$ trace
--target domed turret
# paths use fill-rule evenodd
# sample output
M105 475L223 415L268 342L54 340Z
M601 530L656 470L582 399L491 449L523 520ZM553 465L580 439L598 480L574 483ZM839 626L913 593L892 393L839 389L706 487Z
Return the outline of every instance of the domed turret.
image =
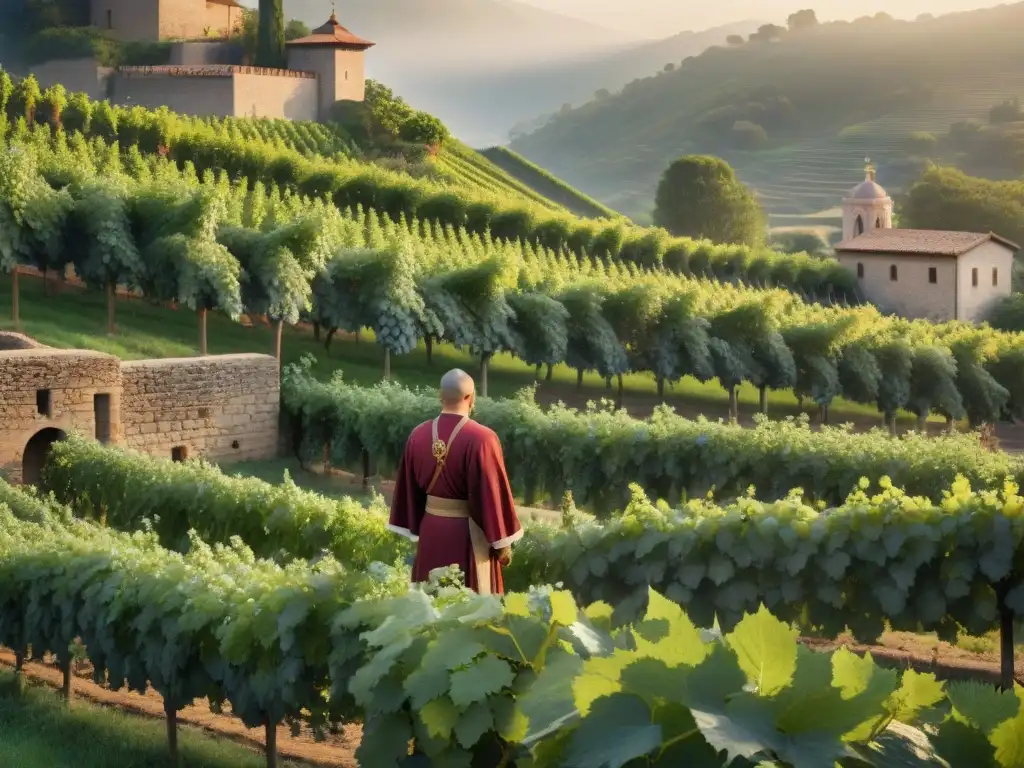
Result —
M887 229L892 227L892 218L893 202L886 191L875 179L875 168L868 159L864 180L850 191L843 201L843 240L845 241L876 229Z

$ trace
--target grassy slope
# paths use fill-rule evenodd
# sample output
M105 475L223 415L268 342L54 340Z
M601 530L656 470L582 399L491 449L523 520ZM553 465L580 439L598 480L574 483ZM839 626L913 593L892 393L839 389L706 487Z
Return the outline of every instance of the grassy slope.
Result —
M578 216L596 218L606 217L613 218L619 215L611 209L588 196L506 147L494 147L480 150L480 154L500 169L549 199L563 206Z
M0 765L21 768L168 768L177 764L167 757L165 724L159 720L139 717L77 699L70 711L52 691L32 687L18 696L11 674L5 673L0 676ZM178 737L183 765L210 768L257 768L265 764L265 758L252 750L223 739L215 739L188 728L182 728ZM283 766L297 765L281 760Z
M929 22L875 22L827 25L771 45L748 44L736 49L713 49L670 73L648 78L612 98L585 105L512 144L513 148L583 190L629 214L648 208L660 173L675 156L688 152L712 151L724 155L758 191L769 213L796 215L812 213L836 205L841 194L862 178L863 158L869 154L880 168L880 180L896 191L917 169L905 156L901 141L913 131L945 132L953 121L984 117L990 106L1024 89L1024 75L1016 32L1024 20L1024 3L945 17ZM718 107L746 107L760 99L758 89L790 99L796 118L787 130L768 128L772 148L756 152L731 151L695 128L699 119Z
M594 200L521 157L501 148L476 151L455 140L450 140L437 160L442 170L467 187L514 198L518 197L551 210L567 210L581 217L598 218L615 218L621 215Z
M22 276L20 296L22 331L41 342L55 347L93 349L129 359L193 356L199 352L196 315L187 309L171 310L136 299L120 299L117 311L118 334L112 337L105 334L106 306L104 295L65 287L58 296L46 297L41 280ZM324 378L341 369L347 381L369 385L379 382L383 369L383 351L365 339L361 343L336 337L329 356L307 328L286 328L283 346L284 364L296 361L308 353L317 356L316 373ZM435 387L440 374L454 366L475 372L478 365L469 356L444 344L435 347L433 365L427 366L422 346L411 354L392 359L393 378L410 386ZM213 313L208 320L208 347L211 354L248 352L271 353L273 332L267 327L245 327ZM668 393L667 402L689 415L704 413L713 419L727 414L727 395L714 381L704 384L686 378ZM575 388L576 373L564 365L556 368L552 383L545 384L539 394L545 401L560 399L575 405L613 395L597 375L587 374L582 393ZM534 370L506 353L493 358L490 369L490 396L510 396L535 382ZM642 413L656 401L653 377L635 373L624 378L630 405ZM848 419L879 426L881 419L873 408L837 400L830 409L833 423ZM770 408L775 417L798 413L795 399L790 392L777 392L770 395ZM0 329L11 330L10 283L6 276L0 278ZM741 410L749 414L756 410L758 391L746 384L739 389Z

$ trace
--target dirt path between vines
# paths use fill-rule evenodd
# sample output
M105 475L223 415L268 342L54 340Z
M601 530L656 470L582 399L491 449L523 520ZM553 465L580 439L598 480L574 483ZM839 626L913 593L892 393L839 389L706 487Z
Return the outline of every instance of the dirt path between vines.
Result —
M312 765L339 768L358 768L355 751L361 741L362 729L360 724L347 725L341 735L327 735L326 741L318 743L307 729L294 738L287 726L279 726L277 735L279 756L284 759L301 761ZM124 689L117 691L95 684L91 678L91 669L86 663L75 668L71 699L82 699L101 705L114 707L133 714L160 719L164 719L163 698L151 689L145 696ZM204 699L181 710L178 715L180 726L197 728L219 738L226 738L261 751L265 749L264 729L248 729L238 719L226 714L213 714ZM59 691L64 678L58 667L32 660L24 665L26 679ZM3 648L0 652L0 668L14 669L15 661L13 653ZM231 707L225 704L225 708L229 713Z

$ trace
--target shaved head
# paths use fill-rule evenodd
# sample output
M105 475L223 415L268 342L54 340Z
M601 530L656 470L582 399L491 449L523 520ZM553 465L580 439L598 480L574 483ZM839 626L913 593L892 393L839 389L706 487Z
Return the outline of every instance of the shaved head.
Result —
M440 397L442 404L445 408L456 408L464 404L467 409L470 404L470 399L475 393L475 385L472 377L461 369L452 369L443 376L440 383Z

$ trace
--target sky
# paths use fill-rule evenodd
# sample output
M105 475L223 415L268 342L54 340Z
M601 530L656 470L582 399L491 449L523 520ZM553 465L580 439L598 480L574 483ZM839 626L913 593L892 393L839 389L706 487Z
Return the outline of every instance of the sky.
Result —
M848 19L883 11L897 18L914 18L923 13L939 14L996 6L999 2L972 0L816 0L631 0L625 4L620 0L521 0L532 5L619 29L631 35L648 38L661 38L685 30L699 30L727 23L752 19L783 23L791 12L804 8L814 8L820 20Z

